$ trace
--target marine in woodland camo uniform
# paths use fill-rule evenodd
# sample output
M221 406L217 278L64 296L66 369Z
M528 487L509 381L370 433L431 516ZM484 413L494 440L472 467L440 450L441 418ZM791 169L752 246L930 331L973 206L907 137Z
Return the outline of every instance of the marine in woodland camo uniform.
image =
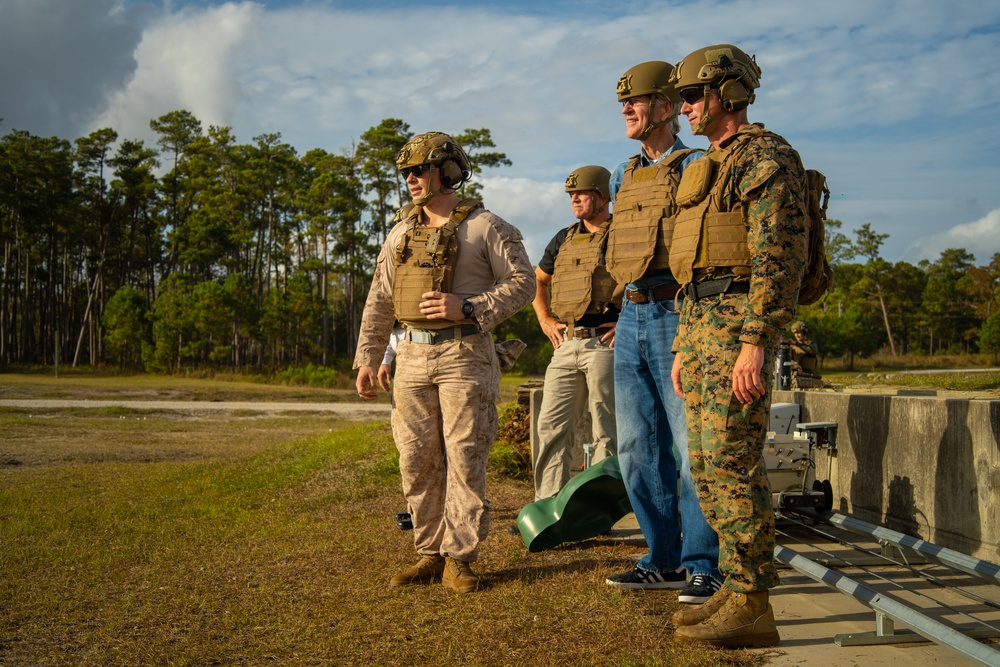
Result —
M748 122L746 109L759 85L760 69L753 58L731 45L718 45L694 51L679 63L672 78L684 102L682 108L696 134L705 134L712 144L701 165L690 164L687 174L704 176L680 183L678 201L682 206L674 232L670 266L686 290L674 349L677 357L672 374L676 392L683 393L688 424L691 465L704 514L719 536L723 588L700 608L674 613L675 637L729 647L775 645L780 641L767 591L779 583L773 560L775 530L770 490L763 456L771 387L771 370L782 331L794 314L807 255L807 228L803 167L797 153L780 137Z
M459 203L453 189L459 183L438 181L451 157L440 158L442 145L457 153L460 149L447 134L431 133L410 140L430 146L415 166L433 166L419 174L407 173L408 162L398 159L417 206L411 207L389 234L381 250L364 311L354 367L358 370L358 393L365 398L375 398L375 368L382 359L396 318L408 329L397 349L391 420L395 443L399 451L402 483L414 527L414 542L421 561L391 578L391 586L434 580L443 574L445 585L465 593L478 588L478 579L467 566L478 558L478 549L489 530L489 505L485 490L487 457L497 431L500 367L490 330L529 302L535 291L534 274L518 229L479 206L456 227L457 253L450 292L430 291L417 298L424 322L407 321L393 302L397 250L408 229L434 230Z
M785 326L795 314L798 281L806 266L805 223L799 183L804 176L801 160L791 147L765 138L750 144L743 153L729 183L718 185L723 193L723 211L743 205L753 266L747 294L734 293L684 300L674 349L683 361L682 378L689 435L692 474L698 484L703 511L720 536L720 569L727 578L726 585L742 592L764 590L777 586L778 576L773 562L774 522L763 454L770 401L770 373L761 374L767 390L764 396L745 406L733 397L732 380L734 365L744 343L765 348L764 368L774 368L774 354ZM712 278L734 277L731 272L721 271Z

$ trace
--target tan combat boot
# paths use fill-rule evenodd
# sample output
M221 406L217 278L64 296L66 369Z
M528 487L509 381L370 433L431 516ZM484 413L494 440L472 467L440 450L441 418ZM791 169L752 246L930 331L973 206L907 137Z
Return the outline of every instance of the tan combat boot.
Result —
M417 583L432 581L443 573L445 566L445 558L438 554L422 556L418 562L393 576L390 580L390 587L397 587Z
M447 557L442 578L442 582L445 587L453 589L461 593L469 593L477 590L479 586L480 580L472 571L468 563L457 560L449 556Z
M724 605L726 599L730 592L728 588L722 586L709 600L700 605L689 605L672 614L672 621L677 627L694 625L698 624L712 616Z
M767 590L749 593L730 592L726 597L724 603L715 614L698 624L678 627L674 634L677 639L683 641L701 641L728 648L747 647L766 647L778 645L779 638Z

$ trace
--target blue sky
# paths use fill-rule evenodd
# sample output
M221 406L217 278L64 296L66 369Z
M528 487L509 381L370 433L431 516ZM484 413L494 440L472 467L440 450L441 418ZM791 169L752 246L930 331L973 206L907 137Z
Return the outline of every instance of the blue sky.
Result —
M633 64L653 59L675 62L693 49L727 41L757 55L764 76L749 117L788 137L808 165L826 172L834 193L829 216L843 221L846 234L866 223L888 236L882 255L890 261L936 259L946 247L965 247L984 265L1000 248L1000 125L995 119L1000 102L1000 4L968 0L845 0L825 4L792 0L716 0L712 1L436 3L287 0L224 2L217 0L2 0L0 14L0 134L16 129L74 139L100 127L114 127L123 138L153 140L148 121L174 109L188 109L207 125L229 125L241 143L265 132L278 132L301 153L317 147L336 153L351 146L365 130L387 117L403 118L414 132L487 127L514 165L485 174L485 204L523 230L531 259L537 261L548 239L572 218L562 184L567 172L587 163L613 167L639 149L626 137L614 91L618 77ZM682 125L681 138L690 145L705 145Z

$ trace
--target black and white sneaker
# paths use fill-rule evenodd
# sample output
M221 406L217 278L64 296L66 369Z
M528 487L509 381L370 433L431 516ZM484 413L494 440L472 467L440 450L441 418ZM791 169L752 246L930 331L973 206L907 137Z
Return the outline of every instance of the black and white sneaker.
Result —
M679 603L696 604L702 604L708 601L721 587L720 583L707 575L694 575L688 583L679 591L678 598Z
M626 572L610 576L606 579L606 583L611 586L630 589L680 589L684 587L686 579L684 567L679 567L676 572L660 573L637 567Z

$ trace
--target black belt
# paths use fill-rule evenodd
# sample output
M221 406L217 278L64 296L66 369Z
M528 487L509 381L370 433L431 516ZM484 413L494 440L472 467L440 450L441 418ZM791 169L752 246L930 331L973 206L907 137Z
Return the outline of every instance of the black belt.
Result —
M672 300L681 289L680 285L676 284L671 284L643 290L633 290L625 289L625 298L636 304L645 304L654 301L659 301Z
M407 329L405 333L405 339L412 342L424 344L435 344L454 339L481 333L480 329L476 325L468 324L436 330Z
M684 286L684 294L688 299L697 300L721 294L748 294L750 286L748 282L734 282L732 277L709 280L693 283L689 283Z

